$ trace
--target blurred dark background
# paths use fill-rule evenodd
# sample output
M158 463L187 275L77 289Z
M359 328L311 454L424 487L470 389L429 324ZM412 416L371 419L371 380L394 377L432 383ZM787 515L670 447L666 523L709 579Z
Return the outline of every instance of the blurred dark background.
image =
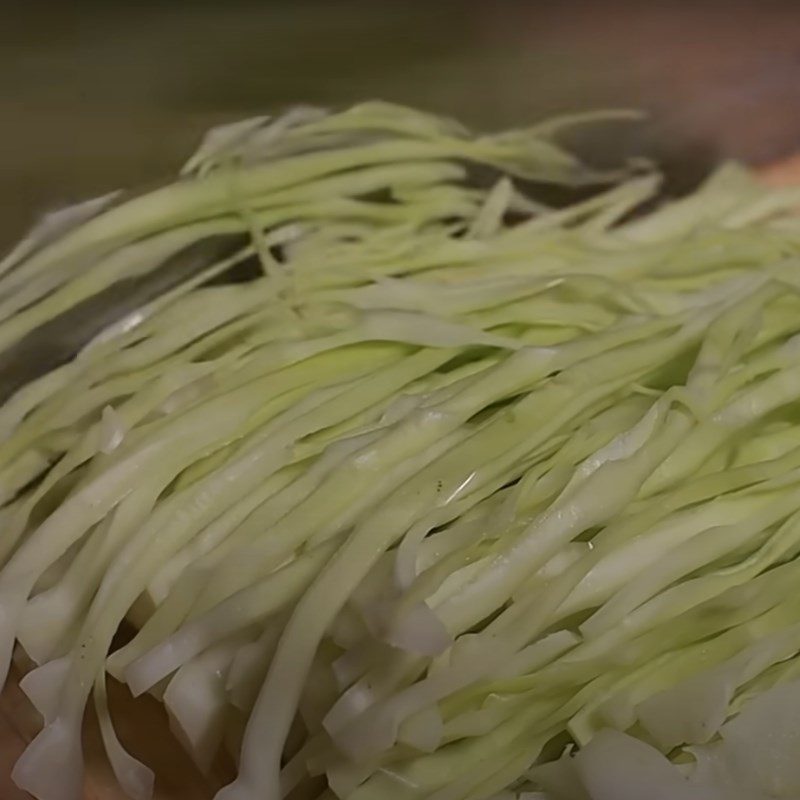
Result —
M554 113L602 107L639 107L651 112L648 123L597 131L578 143L595 161L609 161L624 153L644 153L661 159L675 189L688 188L719 160L731 157L762 165L800 150L800 0L667 0L663 2L460 0L277 0L209 2L90 2L78 0L30 0L26 3L4 2L0 46L0 249L5 249L37 215L54 207L121 186L151 184L171 174L184 160L206 127L245 116L277 110L298 102L337 106L372 97L408 103L454 115L478 128L491 129L533 121Z

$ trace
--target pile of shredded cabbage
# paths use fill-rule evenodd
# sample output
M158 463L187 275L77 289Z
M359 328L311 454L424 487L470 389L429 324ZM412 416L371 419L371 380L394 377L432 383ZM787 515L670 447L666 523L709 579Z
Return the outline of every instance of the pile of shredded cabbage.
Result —
M105 749L122 788L135 800L150 798L155 775L120 745L105 693L110 677L163 702L173 730L203 770L229 757L239 776L217 794L217 800L655 800L800 798L800 266L800 190L765 190L742 167L724 165L692 197L658 204L658 175L641 167L608 174L584 167L555 141L573 118L497 135L475 136L454 122L389 104L367 103L334 115L306 107L213 130L175 183L132 200L111 196L48 217L0 265L0 353L11 365L30 360L37 329L71 312L97 323L91 300L151 279L203 241L234 244L100 329L33 379L13 386L0 410L0 680L5 680L15 649L36 663L21 685L45 721L12 773L15 782L41 800L76 800L82 796L81 726L89 703L97 709ZM573 204L552 208L523 189L548 184L597 187ZM116 636L125 619L133 635Z

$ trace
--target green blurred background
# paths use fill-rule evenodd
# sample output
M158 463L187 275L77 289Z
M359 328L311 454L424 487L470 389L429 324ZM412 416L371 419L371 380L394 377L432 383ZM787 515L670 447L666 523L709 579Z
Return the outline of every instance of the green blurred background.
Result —
M476 127L490 129L526 122L557 112L611 106L644 108L652 114L646 124L595 132L579 144L597 161L613 160L621 153L647 153L662 159L675 187L691 186L717 160L731 157L762 164L800 150L800 2L681 0L666 2L527 2L493 1L265 0L258 2L81 2L77 0L34 1L4 4L0 43L0 247L5 248L39 213L120 186L153 184L177 168L207 127L227 120L283 108L297 102L339 106L370 97L405 102L457 116Z

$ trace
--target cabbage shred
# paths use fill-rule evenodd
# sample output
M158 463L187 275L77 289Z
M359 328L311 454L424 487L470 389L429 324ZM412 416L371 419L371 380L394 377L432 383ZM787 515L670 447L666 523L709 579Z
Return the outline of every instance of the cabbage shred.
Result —
M335 114L305 107L212 130L175 183L136 198L110 195L49 217L0 263L0 354L10 387L0 413L0 676L5 681L16 646L37 665L21 681L44 726L13 769L15 782L41 800L78 800L82 795L81 725L88 704L94 703L111 766L128 796L146 800L158 778L118 742L105 691L109 676L163 701L173 730L203 769L228 749L238 772L217 800L480 800L799 797L800 776L794 756L800 710L800 253L799 190L763 188L739 165L725 164L689 198L657 203L659 175L641 165L612 172L587 168L556 142L561 128L595 119L579 117L482 137L447 119L382 103L366 103ZM97 331L86 318L86 341L20 386L12 375L43 325L137 281L164 278L165 264L207 241L231 243ZM529 195L530 182L595 187L589 198L558 208ZM135 628L128 642L113 638L125 619ZM475 179L474 165L495 176L489 184Z

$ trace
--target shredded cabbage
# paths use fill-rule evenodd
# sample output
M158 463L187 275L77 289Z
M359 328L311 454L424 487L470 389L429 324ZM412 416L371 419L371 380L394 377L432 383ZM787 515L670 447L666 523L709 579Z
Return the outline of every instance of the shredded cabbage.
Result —
M202 771L229 748L237 770L216 800L686 800L797 798L800 685L800 229L797 189L767 190L739 165L724 165L693 195L676 201L660 198L658 174L641 163L606 172L585 166L557 142L562 128L603 119L591 113L502 134L476 135L454 121L374 101L337 113L303 106L277 118L258 117L210 131L175 182L141 197L109 195L46 218L0 264L0 674L4 682L16 646L36 663L20 684L43 718L43 728L13 769L15 783L41 800L79 800L82 794L81 728L88 702L94 702L108 759L123 790L135 800L148 800L159 779L119 742L105 690L109 678L162 701L172 729ZM552 206L535 196L541 183L595 189L572 204ZM114 638L125 620L135 631L127 641Z

